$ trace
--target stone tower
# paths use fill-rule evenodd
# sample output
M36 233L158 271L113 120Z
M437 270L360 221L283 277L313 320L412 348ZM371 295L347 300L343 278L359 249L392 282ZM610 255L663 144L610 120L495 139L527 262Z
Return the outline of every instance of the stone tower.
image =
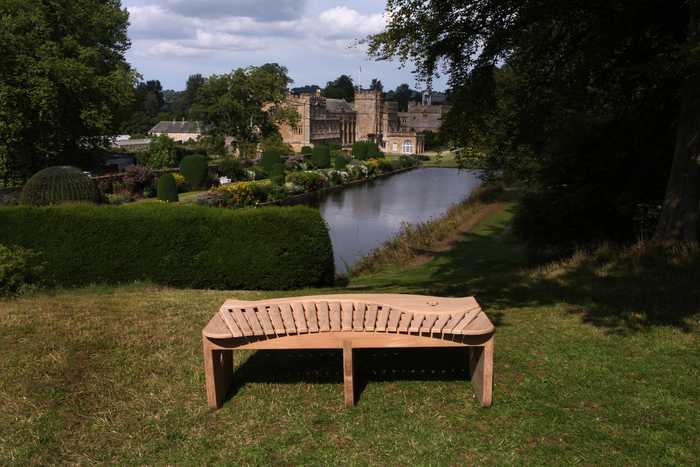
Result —
M355 92L355 98L354 105L356 113L356 140L374 140L381 143L383 131L383 124L384 104L382 94L379 90L367 90L357 89Z

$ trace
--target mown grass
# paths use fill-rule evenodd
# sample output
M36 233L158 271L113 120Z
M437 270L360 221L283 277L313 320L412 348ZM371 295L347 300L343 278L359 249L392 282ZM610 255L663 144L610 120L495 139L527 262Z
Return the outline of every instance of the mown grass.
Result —
M694 465L700 457L700 369L698 269L693 256L650 265L633 252L580 254L572 260L530 268L524 249L509 235L509 208L491 215L449 251L435 253L435 260L411 270L388 270L351 280L348 291L409 292L476 296L497 326L495 403L491 409L479 409L467 380L464 353L453 351L365 351L358 355L360 397L356 408L343 410L340 354L335 352L241 353L236 360L238 385L233 398L219 411L207 410L201 362L200 331L225 297L257 298L290 294L228 291L173 290L138 284L119 288L97 287L46 293L0 303L0 464L163 464L466 465L479 464Z

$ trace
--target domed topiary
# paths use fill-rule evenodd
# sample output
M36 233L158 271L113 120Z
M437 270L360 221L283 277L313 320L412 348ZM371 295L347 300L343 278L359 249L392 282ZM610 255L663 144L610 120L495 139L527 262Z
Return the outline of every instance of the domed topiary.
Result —
M179 198L176 181L173 175L169 173L163 175L158 179L157 186L157 196L159 200L167 202L175 202L179 201Z
M338 170L344 170L347 166L347 160L343 154L338 152L335 156L335 169Z
M275 166L282 163L281 158L280 152L275 149L268 149L263 152L261 161L261 165L265 171L269 174L273 170Z
M305 155L309 155L312 153L313 149L311 146L302 146L301 151L300 149L300 154Z
M98 203L100 199L99 191L93 180L79 169L71 166L54 166L42 170L33 175L24 186L21 197L21 204L35 205L39 206L69 202L83 202Z
M181 173L185 178L191 189L195 190L205 188L208 174L208 162L206 157L201 155L190 155L182 159L180 166Z

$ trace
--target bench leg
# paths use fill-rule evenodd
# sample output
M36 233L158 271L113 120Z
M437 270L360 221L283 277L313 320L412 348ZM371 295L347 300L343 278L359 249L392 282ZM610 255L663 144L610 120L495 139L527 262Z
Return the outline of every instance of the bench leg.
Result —
M478 399L482 407L490 407L492 403L493 383L493 365L494 339L492 336L483 346L475 347L470 347L470 362L471 383Z
M354 400L353 361L353 351L351 341L343 341L343 363L344 385L344 398L346 407L352 407L354 404Z
M221 350L213 348L208 339L204 338L203 343L205 374L207 398L209 407L213 409L217 409L221 407L232 383L233 375L233 350Z

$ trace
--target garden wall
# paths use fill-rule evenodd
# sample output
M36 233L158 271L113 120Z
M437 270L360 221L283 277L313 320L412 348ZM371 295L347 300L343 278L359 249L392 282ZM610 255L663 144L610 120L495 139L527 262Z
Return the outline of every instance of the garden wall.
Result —
M17 245L37 251L45 263L46 278L52 285L79 286L95 283L122 283L142 280L178 287L225 289L289 289L332 284L334 277L333 253L326 224L317 210L305 207L229 210L197 207L142 204L131 206L88 206L73 205L37 208L21 206L0 208L0 244Z

